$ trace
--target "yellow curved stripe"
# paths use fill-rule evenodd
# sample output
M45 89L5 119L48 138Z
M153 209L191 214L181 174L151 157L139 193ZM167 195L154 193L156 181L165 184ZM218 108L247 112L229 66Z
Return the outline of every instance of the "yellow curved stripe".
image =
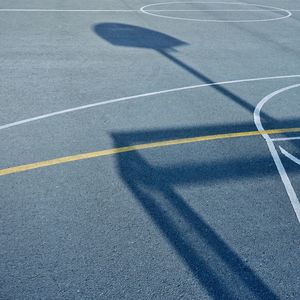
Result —
M88 159L93 158L112 155L122 153L153 148L157 148L175 145L185 144L206 141L244 137L255 136L263 134L270 134L291 133L300 132L300 128L287 128L283 129L276 129L261 131L254 131L231 133L220 134L179 139L171 140L142 144L135 145L92 152L62 157L44 161L21 165L0 170L0 176L17 173L50 166Z

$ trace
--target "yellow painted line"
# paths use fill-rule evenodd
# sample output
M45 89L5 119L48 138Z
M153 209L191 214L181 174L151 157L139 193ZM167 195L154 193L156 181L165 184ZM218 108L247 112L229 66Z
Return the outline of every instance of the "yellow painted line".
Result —
M158 148L167 146L184 144L207 141L243 137L258 136L256 135L267 134L271 135L274 134L287 133L300 132L300 128L287 128L283 129L276 129L261 131L254 131L231 133L220 134L179 139L171 140L142 144L135 145L92 152L62 157L44 161L37 162L29 164L21 165L0 170L0 176L17 173L50 166L56 165L93 158L112 155L122 153L153 148Z

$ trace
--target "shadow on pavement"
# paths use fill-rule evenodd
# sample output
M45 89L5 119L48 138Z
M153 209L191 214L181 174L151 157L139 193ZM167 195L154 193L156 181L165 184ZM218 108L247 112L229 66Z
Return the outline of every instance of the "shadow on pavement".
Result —
M271 168L266 162L267 158L271 160L270 156L258 158L250 163L245 159L213 163L185 164L178 164L174 166L160 167L152 166L138 151L116 155L117 167L121 177L138 202L149 216L165 238L173 247L194 275L200 285L204 286L210 296L214 299L278 299L277 296L222 238L175 190L175 185L211 182L221 180L239 180L243 178L254 177L260 174L264 176L278 174L275 167ZM213 84L214 81L189 65L174 56L178 48L189 44L163 33L132 25L117 23L100 23L93 27L94 32L100 37L112 45L120 47L130 47L144 49L152 49L186 71L205 83ZM243 124L233 124L172 129L161 130L126 132L115 132L111 134L115 148L163 140L241 131L256 130L254 124L245 123ZM255 107L244 99L233 93L225 87L218 85L210 86L229 99L253 114ZM269 126L276 120L262 112L262 117ZM291 127L295 120L280 121L280 127Z
M151 165L138 151L116 155L117 166L120 176L139 203L165 238L172 246L191 271L195 277L213 299L279 299L276 295L221 237L209 225L176 191L175 186L207 183L222 180L239 180L245 177L254 177L258 175L264 176L277 174L276 168L271 168L267 162L269 157L264 157L250 162L245 159L213 163L185 164L179 164L160 167ZM188 128L130 132L115 132L111 134L115 147L120 147L156 141L157 136L162 137L195 136L204 129L195 128ZM211 132L220 128L211 128Z
M171 53L177 51L176 47L184 46L188 45L188 43L163 33L137 26L119 23L101 23L94 26L94 32L100 37L111 44L115 46L150 49L153 49L163 56L205 83L212 84L215 82L200 72L177 58ZM220 85L212 85L211 87L219 92L232 101L233 101L248 111L252 114L254 111L255 107L244 99L233 93L226 88ZM261 117L266 121L275 121L272 117L262 112Z

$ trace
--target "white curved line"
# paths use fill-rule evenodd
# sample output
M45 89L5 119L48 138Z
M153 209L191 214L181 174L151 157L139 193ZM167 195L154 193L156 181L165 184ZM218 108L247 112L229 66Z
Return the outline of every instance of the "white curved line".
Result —
M291 154L280 146L279 146L281 153L285 156L291 160L295 163L299 165L300 165L300 159L299 159L293 155Z
M300 83L292 85L291 85L278 90L273 92L270 94L264 97L257 105L254 112L254 121L256 126L259 131L263 131L265 130L262 124L260 116L261 111L263 106L271 99L277 95L282 93L288 90L299 87L300 85ZM268 134L266 134L262 133L262 136L267 140L271 140Z
M255 4L240 3L230 2L163 2L161 3L149 4L142 7L140 9L141 12L152 16L169 19L178 20L193 21L200 22L204 22L227 23L235 23L256 22L263 22L279 20L283 19L288 18L292 15L291 11L281 8L270 6L261 5ZM161 15L150 12L152 10L145 10L150 7L162 5L166 5L167 4L230 4L237 5L252 6L265 8L273 10L281 11L287 13L287 15L281 17L265 19L242 20L226 20L198 19L188 18L176 17Z
M277 90L263 98L258 104L255 109L254 114L254 121L257 128L261 133L263 137L266 141L269 149L274 161L281 178L286 190L296 215L300 224L300 203L298 198L289 178L281 160L274 144L272 140L269 135L262 132L264 128L261 121L260 114L263 107L268 101L277 95L294 88L300 87L300 84L295 84L290 86Z
M213 83L202 84L170 89L147 93L113 99L80 106L41 115L35 117L29 118L14 122L5 124L0 126L0 130L6 129L35 121L52 117L59 115L87 109L104 105L123 102L136 99L158 95L175 92L194 89L211 86L230 84L247 82L251 82L267 80L283 79L294 78L300 77L300 75L284 75L282 76L265 77L257 78L243 79L239 80L225 81Z

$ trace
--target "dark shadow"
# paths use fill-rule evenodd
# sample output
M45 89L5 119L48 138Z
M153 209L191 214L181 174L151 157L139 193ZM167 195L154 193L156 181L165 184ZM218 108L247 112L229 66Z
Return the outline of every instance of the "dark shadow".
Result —
M145 160L138 151L117 155L117 167L121 177L144 210L151 218L153 222L189 268L195 277L213 299L279 299L276 295L239 256L209 225L175 190L174 186L197 184L202 184L222 180L239 180L246 177L255 177L259 174L263 176L277 174L276 168L270 168L271 157L261 157L255 161L250 162L246 159L226 161L207 164L202 163L190 165L182 164L160 167L153 166ZM150 141L155 141L157 136L163 137L194 136L204 129L192 127L190 128L129 132L118 132L112 133L115 148L138 143L146 143ZM219 130L218 126L205 129L211 132ZM250 126L245 123L245 127Z
M254 123L255 122L244 122L242 123L230 123L224 124L204 125L200 127L188 127L180 129L181 128L167 128L164 130L148 130L146 134L144 130L136 130L128 134L124 135L124 138L118 140L119 146L121 147L125 146L138 144L155 142L159 141L176 139L187 138L217 134L253 131L258 131ZM300 124L300 118L293 118L289 119L277 121L273 123L269 123L265 128L266 130L270 129L281 128L287 128L300 127L294 124ZM283 133L282 136L290 137L293 133ZM293 139L290 143L294 143ZM298 136L298 133L293 134Z
M138 151L116 155L119 174L138 202L149 216L165 238L173 247L195 277L213 299L279 299L276 295L263 281L214 230L176 191L174 187L187 184L204 184L208 182L238 180L245 178L278 174L270 156L257 158L251 162L244 159L211 163L181 164L160 167L154 166L145 160ZM145 49L152 49L205 83L213 83L215 82L197 70L178 59L173 55L177 47L188 45L187 43L162 33L137 26L115 23L101 23L94 27L95 33L113 46L131 47ZM115 148L158 141L162 140L232 132L256 130L254 123L245 123L243 124L233 124L184 128L177 128L161 130L128 132L113 132L112 136ZM253 114L255 108L245 100L220 85L213 85L211 87ZM269 127L275 120L266 114L261 114ZM281 121L281 127L289 127L295 120Z
M115 46L152 49L158 51L168 51L172 50L176 51L175 48L181 46L187 45L187 43L162 33L144 28L136 26L126 24L114 23L100 23L93 28L96 34L111 44Z
M94 30L96 34L114 46L131 47L137 48L152 49L156 51L203 82L208 84L212 84L215 82L197 70L181 61L171 54L171 52L176 52L176 47L187 45L187 43L175 38L157 31L147 29L142 27L118 23L101 23L94 26ZM233 93L226 88L220 85L212 85L211 87L216 90L248 111L252 114L254 111L255 107L244 99ZM266 121L275 121L272 117L262 112L261 117Z

